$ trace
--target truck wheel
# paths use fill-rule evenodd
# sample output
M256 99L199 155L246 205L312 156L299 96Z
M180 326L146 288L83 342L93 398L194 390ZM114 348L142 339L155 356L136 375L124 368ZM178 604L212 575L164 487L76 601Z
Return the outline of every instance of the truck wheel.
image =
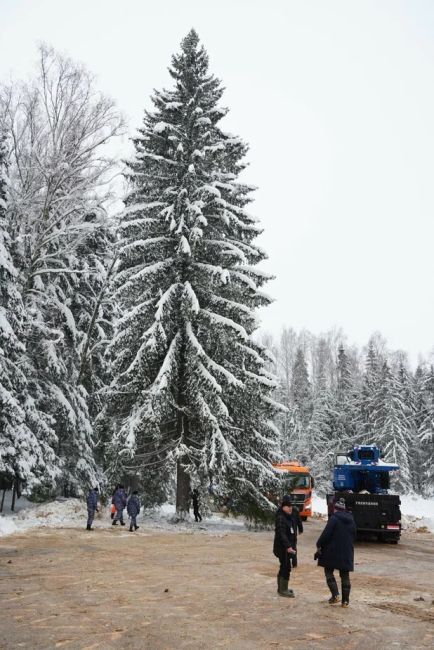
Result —
M306 519L309 517L305 516L301 516L301 520L304 522L308 520Z

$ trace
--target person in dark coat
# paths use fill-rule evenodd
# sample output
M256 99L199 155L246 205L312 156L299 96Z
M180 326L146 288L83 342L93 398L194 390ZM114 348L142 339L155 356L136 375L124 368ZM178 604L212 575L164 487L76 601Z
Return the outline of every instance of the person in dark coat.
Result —
M117 525L118 520L122 526L126 525L123 519L123 511L127 504L127 496L123 485L120 484L114 494L112 498L112 502L116 508L116 513L111 525Z
M356 536L356 526L352 514L346 511L345 501L342 497L335 504L335 512L330 518L325 528L317 541L317 551L314 558L318 560L318 565L323 567L327 583L331 593L330 604L339 603L339 590L334 574L335 569L339 570L341 580L342 598L342 607L348 607L351 587L349 572L354 571L354 543Z
M293 505L292 512L292 516L294 523L294 527L293 525L295 535L295 539L294 546L295 553L290 556L291 560L292 568L296 568L298 563L297 558L297 533L302 534L303 532L303 524L297 507Z
M294 597L294 593L292 589L288 589L291 567L291 556L295 554L294 546L296 542L295 523L292 514L292 502L290 496L286 495L282 499L281 505L276 512L275 525L275 532L273 548L274 555L279 559L280 565L277 581L279 595L286 597Z
M195 520L196 522L200 522L202 521L202 517L199 510L200 506L199 499L199 493L197 489L194 489L191 493L191 497L192 501L193 509Z
M98 487L93 487L89 492L87 498L87 510L88 514L87 525L86 530L93 530L92 527L93 519L94 521L95 512L98 512L98 502L99 492Z
M138 496L138 492L136 489L129 498L127 504L127 512L130 518L130 532L133 532L133 526L136 531L139 527L136 520L137 516L140 512L140 506L141 508L140 501Z

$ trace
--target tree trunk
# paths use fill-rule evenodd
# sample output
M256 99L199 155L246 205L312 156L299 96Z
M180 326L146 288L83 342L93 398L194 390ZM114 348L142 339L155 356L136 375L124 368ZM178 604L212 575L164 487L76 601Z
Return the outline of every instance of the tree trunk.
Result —
M176 512L179 519L186 519L189 513L190 497L190 477L183 467L183 463L188 462L186 458L182 458L177 460L177 475L176 498Z
M6 488L4 488L0 506L0 513L3 512L4 501L5 499Z
M11 510L13 513L15 508L16 492L16 481L14 481L13 484L12 497Z
M183 465L189 465L188 457L182 457L177 460L176 508L177 517L181 520L187 519L189 513L190 499L190 476L185 470ZM178 380L178 401L177 430L179 439L182 444L188 435L189 425L188 418L183 409L185 404L184 392L185 388L184 382L185 370L185 345L182 344L181 349L179 366L180 370Z

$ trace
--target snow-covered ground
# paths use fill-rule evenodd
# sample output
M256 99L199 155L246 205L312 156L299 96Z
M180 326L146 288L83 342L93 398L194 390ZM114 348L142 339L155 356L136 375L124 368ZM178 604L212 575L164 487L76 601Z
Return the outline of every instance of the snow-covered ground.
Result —
M5 500L5 508L6 512L0 515L0 537L39 527L60 528L85 528L87 516L86 506L83 500L73 499L61 499L37 505L29 502L24 498L17 500L16 513L9 513L10 501ZM174 525L173 519L175 514L175 509L173 505L167 504L160 508L141 514L138 521L140 526L149 529L165 530L169 532L198 532L208 534L223 534L228 532L245 530L245 521L242 517L236 518L213 514L203 519L202 523L196 523L192 520ZM434 533L434 499L427 500L417 496L403 495L401 499L402 520L404 529L426 528ZM103 529L111 525L108 507L96 515L94 527ZM325 499L315 495L313 500L314 514L319 515L326 515Z

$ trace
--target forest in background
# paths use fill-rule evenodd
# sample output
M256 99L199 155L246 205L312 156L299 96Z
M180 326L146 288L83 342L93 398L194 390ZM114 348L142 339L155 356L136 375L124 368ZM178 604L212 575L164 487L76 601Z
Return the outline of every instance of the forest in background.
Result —
M434 367L427 361L421 360L416 369L412 370L406 352L389 350L386 340L378 333L373 334L365 347L348 346L344 332L335 329L318 336L308 331L297 332L291 328L283 328L280 338L276 338L269 334L262 334L262 341L272 352L275 360L269 367L277 375L279 384L275 394L276 399L287 407L288 413L279 415L277 422L282 435L280 448L286 457L301 458L310 464L321 488L330 487L334 454L338 451L345 451L355 444L378 444L389 461L399 464L401 468L397 487L406 492L414 492L426 496L432 493L434 473Z

